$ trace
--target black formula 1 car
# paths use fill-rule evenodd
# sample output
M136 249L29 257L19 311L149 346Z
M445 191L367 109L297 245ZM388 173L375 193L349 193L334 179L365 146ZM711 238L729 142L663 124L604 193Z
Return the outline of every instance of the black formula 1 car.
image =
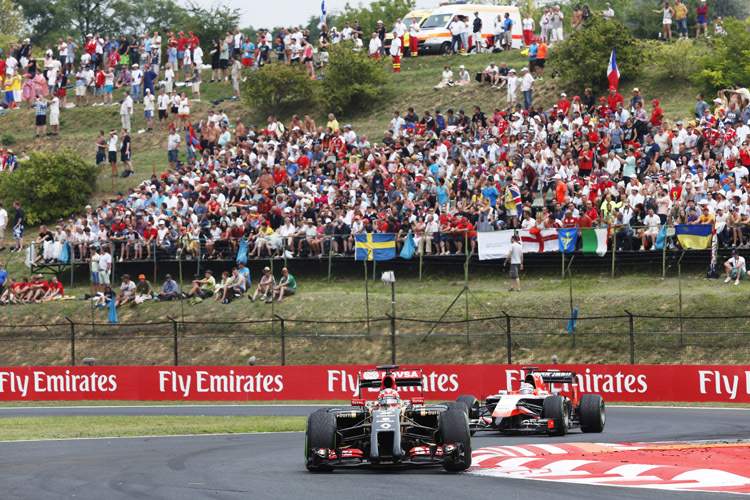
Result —
M583 433L603 432L606 419L605 405L602 397L597 394L579 395L577 373L570 371L540 371L535 367L524 367L525 376L520 382L520 389L513 391L500 390L497 394L487 397L483 405L473 396L460 396L457 401L465 404L469 409L470 426L472 434L478 430L495 430L505 434L518 433L546 433L550 435L564 435L572 428L580 427Z
M432 405L424 405L422 369L400 369L395 365L384 365L358 374L358 389L350 407L320 409L308 417L305 441L305 465L310 472L327 472L337 467L354 466L441 466L451 472L466 470L470 465L472 458L471 442L467 407L459 403ZM377 401L366 401L364 392L379 391ZM401 399L398 389L403 389L419 394Z

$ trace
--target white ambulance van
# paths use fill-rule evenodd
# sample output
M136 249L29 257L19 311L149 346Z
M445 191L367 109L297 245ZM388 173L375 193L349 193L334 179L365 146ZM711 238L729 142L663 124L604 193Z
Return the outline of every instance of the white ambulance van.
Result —
M496 21L499 15L502 21L506 13L510 13L510 18L513 22L512 31L512 47L516 49L521 48L523 38L520 12L518 6L471 4L456 2L442 5L431 13L420 25L419 44L419 54L446 54L450 52L451 40L450 24L456 15L465 17L471 30L475 17L474 13L478 12L482 22L482 36L485 41L494 35ZM473 48L474 44L470 36L469 46Z

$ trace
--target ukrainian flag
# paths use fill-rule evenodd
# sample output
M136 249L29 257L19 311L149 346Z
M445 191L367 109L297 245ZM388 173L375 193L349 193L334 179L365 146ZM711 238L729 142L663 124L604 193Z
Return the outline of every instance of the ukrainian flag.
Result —
M709 224L696 224L692 225L676 225L675 230L678 240L683 249L706 249L710 247L713 234L713 226Z
M390 260L396 258L396 246L394 233L363 233L355 235L356 250L355 255L355 260L367 260L371 261Z

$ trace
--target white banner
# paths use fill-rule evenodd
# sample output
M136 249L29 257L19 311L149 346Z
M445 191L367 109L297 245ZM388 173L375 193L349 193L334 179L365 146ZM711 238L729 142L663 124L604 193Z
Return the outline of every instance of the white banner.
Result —
M503 259L507 257L510 251L511 245L511 238L514 234L514 230L502 230L504 231L484 232L478 232L477 235L480 260Z
M557 229L538 229L534 228L529 230L522 230L518 232L521 239L524 253L533 252L559 252L559 248L558 233Z

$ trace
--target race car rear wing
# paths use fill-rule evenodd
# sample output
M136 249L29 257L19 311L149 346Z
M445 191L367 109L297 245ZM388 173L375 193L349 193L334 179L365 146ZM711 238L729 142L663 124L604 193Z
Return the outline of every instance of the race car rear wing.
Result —
M573 384L577 383L576 373L571 371L540 371L538 372L534 372L534 375L541 377L543 382L548 383L562 383Z
M379 388L418 387L422 389L423 382L421 369L401 369L396 365L377 366L375 370L360 371L358 375L358 394L361 395L362 389Z

